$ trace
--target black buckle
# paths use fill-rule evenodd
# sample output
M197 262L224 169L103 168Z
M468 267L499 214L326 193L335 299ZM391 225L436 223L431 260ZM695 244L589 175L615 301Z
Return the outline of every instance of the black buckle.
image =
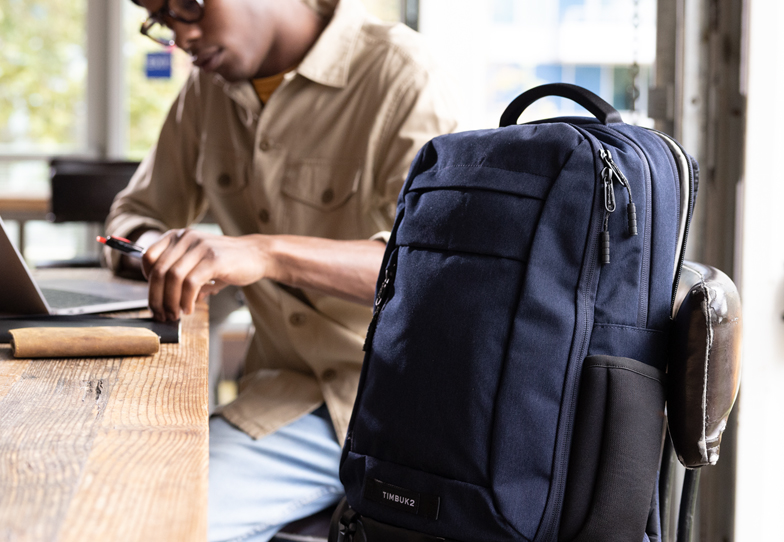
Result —
M357 529L357 522L356 524L357 513L349 507L341 516L339 522L339 529L336 542L352 542L355 533Z

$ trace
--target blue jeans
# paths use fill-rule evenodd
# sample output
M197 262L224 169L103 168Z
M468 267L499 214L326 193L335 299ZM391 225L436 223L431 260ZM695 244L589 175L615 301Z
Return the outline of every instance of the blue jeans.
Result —
M341 451L325 405L314 412L256 441L218 416L210 419L209 472L209 529L208 538L210 542L266 542L282 527L290 522L310 515L338 502L344 492L338 477L338 468Z

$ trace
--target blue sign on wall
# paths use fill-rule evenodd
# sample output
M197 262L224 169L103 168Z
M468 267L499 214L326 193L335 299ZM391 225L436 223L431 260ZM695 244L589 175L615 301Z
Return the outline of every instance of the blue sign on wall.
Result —
M155 52L147 53L146 60L146 74L147 78L160 78L167 79L171 78L171 64L172 54L168 50L163 52Z

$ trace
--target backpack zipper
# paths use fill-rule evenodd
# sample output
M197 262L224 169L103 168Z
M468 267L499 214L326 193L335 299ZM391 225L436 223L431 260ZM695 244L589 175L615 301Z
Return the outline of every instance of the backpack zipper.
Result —
M609 150L602 147L599 152L601 159L605 165L601 173L604 190L604 205L605 209L602 230L600 234L601 260L602 265L610 263L610 248L609 217L616 209L613 180L617 181L627 191L627 223L629 236L637 236L637 224L636 209L633 199L630 183L614 161Z
M673 282L673 288L671 297L670 318L674 319L675 315L673 314L677 292L681 277L683 264L685 257L687 240L689 235L691 219L692 219L694 203L694 184L695 174L691 160L688 159L688 154L679 142L667 134L658 130L648 128L649 131L670 142L677 147L684 156L687 168L689 187L688 202L685 209L680 210L686 213L686 219L682 241L677 258L677 264L676 271ZM677 158L673 157L676 162L676 171L678 171ZM679 182L679 190L683 190L682 183Z
M643 238L642 264L640 290L638 318L637 327L647 327L647 321L649 278L649 274L651 250L652 200L652 174L647 156L638 143L620 130L609 129L604 130L623 140L634 150L643 166L643 184L646 189L646 196L645 200L646 216L645 214L646 226Z
M560 462L553 466L554 485L552 495L548 496L548 502L555 503L545 507L543 522L534 537L534 542L549 542L555 539L559 523L565 488L566 473L573 430L573 421L575 416L577 393L580 381L579 372L586 354L592 321L589 299L596 291L595 276L601 267L597 246L589 242L585 252L589 263L584 270L586 275L581 271L578 286L584 280L590 291L582 291L582 328L574 330L580 334L578 351L570 353L566 379L568 385L564 385L564 395L566 419L563 429L564 435L560 440L556 439L556 457L560 457ZM610 187L605 183L604 167L599 174L605 191L604 198L604 217L601 224L600 237L603 237L609 217L607 205L611 196L614 205L615 200L614 195L609 177ZM606 151L600 141L592 134L581 127L572 125L574 129L583 135L590 143L593 150L598 149L604 163L601 151ZM593 210L590 227L595 227L594 222L595 212ZM609 238L607 247L609 252Z
M373 315L371 320L363 347L363 351L367 352L371 347L380 314L383 309L386 305L391 290L390 286L394 279L396 270L396 257L397 253L396 251L385 270L385 275L383 280L378 289L374 303Z
M607 249L609 257L609 233L607 229L607 223L610 213L607 208L610 198L615 202L614 193L611 197L608 192L612 192L612 176L626 189L628 198L627 211L627 218L630 236L637 235L637 228L636 209L633 205L630 183L596 136L579 126L572 125L573 128L582 134L595 145L604 167L600 173L600 177L605 191L604 200L604 217L601 224L600 239L606 237L608 242ZM571 361L580 361L577 365L581 367L587 348L587 339L590 334L590 327L592 320L587 309L590 293L584 293L584 302L585 320L579 350ZM586 283L590 285L595 295L596 289L593 285L595 273L603 262L604 247L599 251L589 248L588 257L590 261ZM542 527L535 537L535 541L551 541L558 528L559 516L551 515L550 519ZM577 388L579 384L579 377L575 377L574 371L566 370L572 374L566 378L571 382L572 388L567 408L567 419L573 420L576 407ZM565 468L554 468L554 473L561 473L551 498L562 502L564 490L565 478L563 474ZM565 441L570 444L573 427L569 426L565 428ZM644 241L643 258L649 249L648 245ZM650 178L649 174L645 176L650 194ZM646 160L642 151L637 151L641 160ZM647 216L650 216L650 209L646 201ZM609 170L605 175L606 168L611 169L612 175ZM569 444L564 444L568 450ZM631 141L626 138L631 146ZM610 185L605 180L606 176ZM606 230L608 235L603 235Z

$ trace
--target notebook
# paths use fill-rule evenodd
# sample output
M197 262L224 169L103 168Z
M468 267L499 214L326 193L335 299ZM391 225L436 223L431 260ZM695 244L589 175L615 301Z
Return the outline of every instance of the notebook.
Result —
M83 314L147 308L148 291L147 283L120 283L105 281L70 279L35 280L21 255L11 241L0 217L0 314L19 315L48 314L52 315Z

